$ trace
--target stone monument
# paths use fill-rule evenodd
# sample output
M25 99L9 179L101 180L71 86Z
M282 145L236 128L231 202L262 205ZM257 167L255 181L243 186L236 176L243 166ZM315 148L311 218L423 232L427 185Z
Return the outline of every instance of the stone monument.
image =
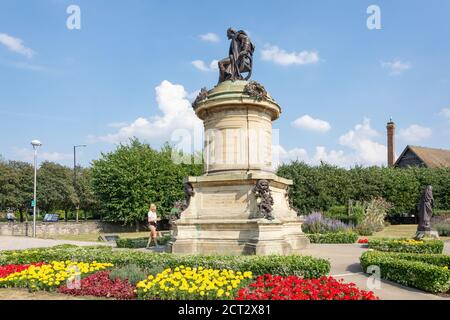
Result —
M416 235L415 235L414 239L419 240L425 238L434 238L438 239L439 237L438 232L431 229L431 224L432 212L434 203L434 199L432 191L432 186L430 185L424 188L418 207L418 212L419 222Z
M281 108L260 83L248 80L252 71L254 46L244 31L235 31L231 28L226 32L231 42L229 56L219 62L220 77L219 82L212 90L202 89L193 105L196 115L204 122L204 175L197 177L188 177L186 181L188 206L174 223L174 238L170 245L172 253L189 254L259 254L288 254L297 253L309 244L309 240L301 231L302 220L290 206L288 195L288 188L293 181L276 176L272 168L272 122L280 117ZM243 73L248 73L244 79Z

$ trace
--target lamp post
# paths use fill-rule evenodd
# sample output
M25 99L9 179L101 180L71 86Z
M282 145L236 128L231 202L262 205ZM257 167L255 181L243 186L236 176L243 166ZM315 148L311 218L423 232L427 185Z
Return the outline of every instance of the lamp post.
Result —
M38 147L42 146L42 143L38 140L34 140L30 142L33 147L34 151L34 183L33 200L32 204L33 208L33 230L32 235L35 239L36 235L36 207L37 203L36 199L37 181L37 151Z
M87 145L74 145L73 147L74 165L74 170L73 168L74 173L73 182L75 190L76 192L76 166L77 168L76 161L76 149L80 147L87 147ZM79 218L79 204L77 204L76 211L76 221L78 224ZM87 218L86 215L85 213L85 218Z

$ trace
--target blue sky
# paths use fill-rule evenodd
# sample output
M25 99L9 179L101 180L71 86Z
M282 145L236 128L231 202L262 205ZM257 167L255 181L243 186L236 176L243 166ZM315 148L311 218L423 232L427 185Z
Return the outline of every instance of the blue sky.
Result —
M217 83L218 72L209 65L227 54L226 29L230 26L247 31L256 46L253 79L262 83L283 109L282 117L273 124L279 131L279 145L274 149L280 152L281 161L297 158L314 164L322 160L343 166L385 164L385 125L391 115L397 125L397 155L408 144L450 149L450 0L421 1L366 1L362 0L336 1L229 1L225 2L133 0L127 1L88 0L0 0L0 149L3 158L31 161L31 139L40 139L43 143L39 157L70 165L72 160L72 145L85 143L89 146L79 151L79 163L86 166L102 152L113 150L115 144L136 135L158 148L178 128L190 130L199 124L188 104L202 86L211 88ZM70 30L66 27L67 7L74 4L81 8L81 30ZM366 25L368 5L378 5L381 11L381 30L369 30Z

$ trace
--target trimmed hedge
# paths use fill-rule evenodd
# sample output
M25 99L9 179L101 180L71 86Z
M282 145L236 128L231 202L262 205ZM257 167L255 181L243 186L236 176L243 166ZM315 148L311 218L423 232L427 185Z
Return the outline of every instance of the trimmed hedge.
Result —
M332 244L343 244L354 243L356 242L358 238L358 234L357 234L353 232L337 232L335 233L327 233L321 234L317 233L313 234L306 234L306 235L310 240L311 243Z
M434 262L441 262L449 258L444 257L440 258L432 257L427 255L415 254L400 256L394 253L375 251L366 251L360 258L362 268L366 273L369 266L377 266L380 268L381 278L396 282L403 285L420 289L428 292L437 293L443 293L449 291L450 287L450 272L447 266L437 265L425 262L423 261ZM418 260L414 259L415 255Z
M147 246L149 237L143 237L139 238L124 238L122 239L120 238L116 240L116 244L117 248L144 248ZM156 239L159 245L163 245L167 244L170 240L172 236L165 236L161 238Z
M413 242L411 243L405 242L406 238L400 239L373 239L369 240L368 247L375 250L387 252L403 252L408 253L433 254L439 254L443 252L444 242L440 240L426 240L419 242Z
M396 259L399 259L411 261L418 261L438 266L450 268L450 255L440 254L423 254L409 253L389 252L388 255Z
M185 256L166 253L158 253L158 254L143 252L127 249L113 250L109 247L87 247L65 248L54 247L50 248L33 249L20 251L6 251L0 252L0 265L11 264L29 264L35 262L49 262L54 260L93 261L97 261L113 263L116 266L122 266L134 264L142 268L146 268L160 266L164 268L170 267L174 268L180 265L195 267L201 266L207 268L221 269L225 268L237 271L250 271L255 275L262 275L267 273L284 276L293 275L300 276L306 278L317 278L329 274L330 270L330 264L328 260L316 258L309 256L292 255L288 256L270 255L272 256L243 256L187 255Z

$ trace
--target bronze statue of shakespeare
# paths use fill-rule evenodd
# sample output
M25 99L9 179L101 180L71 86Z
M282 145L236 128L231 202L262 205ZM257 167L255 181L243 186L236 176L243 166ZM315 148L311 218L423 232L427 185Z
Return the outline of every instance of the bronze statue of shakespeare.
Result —
M242 30L238 31L231 28L227 29L227 37L231 42L229 52L229 56L218 62L220 75L219 79L219 83L228 80L233 80L231 81L246 79L245 80L250 79L252 73L253 59L253 55L255 47L246 33ZM243 77L242 73L248 73L245 77Z

